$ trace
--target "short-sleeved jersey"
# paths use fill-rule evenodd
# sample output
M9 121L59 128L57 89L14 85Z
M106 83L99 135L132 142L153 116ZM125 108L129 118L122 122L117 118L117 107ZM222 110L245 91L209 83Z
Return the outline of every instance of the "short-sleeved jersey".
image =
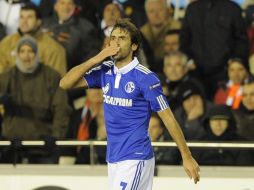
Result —
M151 113L152 111L157 112L168 108L167 100L163 94L160 82L156 75L138 62L137 58L134 58L130 63L119 70L112 62L104 62L98 67L91 70L84 76L89 88L101 88L103 91L105 124L106 126L108 146L107 147L107 161L111 163L126 160L145 160L153 158L153 152L150 139L148 133L148 129Z

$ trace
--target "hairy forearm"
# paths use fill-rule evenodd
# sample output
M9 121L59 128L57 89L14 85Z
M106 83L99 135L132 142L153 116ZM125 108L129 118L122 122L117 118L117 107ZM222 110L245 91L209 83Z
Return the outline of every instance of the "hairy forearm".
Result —
M61 88L66 90L72 88L76 86L80 86L78 85L79 83L84 84L81 86L86 86L87 84L82 83L82 79L86 72L90 70L91 68L100 63L106 58L114 55L119 51L119 47L115 44L114 45L108 46L105 48L99 53L98 54L87 61L73 68L61 79L60 84L59 84Z
M159 112L159 114L165 125L171 136L176 143L181 153L183 159L187 159L191 157L191 153L187 145L182 131L178 124L178 123L175 119L170 109L165 109L167 110L162 111L162 113Z
M69 89L73 88L81 79L82 81L82 79L86 72L90 70L91 68L97 64L99 63L95 62L94 58L92 58L87 61L73 68L67 73L65 75L60 81L60 84L59 84L61 88L66 90Z

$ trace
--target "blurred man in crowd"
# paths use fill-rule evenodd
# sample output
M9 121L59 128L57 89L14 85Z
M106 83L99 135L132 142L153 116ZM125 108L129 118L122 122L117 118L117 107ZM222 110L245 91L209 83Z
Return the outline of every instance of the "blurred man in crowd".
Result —
M209 110L207 117L204 122L204 128L206 129L206 133L200 140L206 141L217 142L237 142L247 140L240 136L236 132L236 124L230 108L224 105L216 105ZM192 152L194 156L201 164L206 165L229 165L233 166L240 165L250 165L252 161L251 159L251 155L249 150L239 149L223 149L219 147L217 148L197 150Z
M145 39L148 43L153 52L154 56L154 62L150 67L153 71L162 73L162 65L157 65L162 62L161 61L163 58L164 54L163 47L164 43L164 38L166 34L169 30L176 29L180 29L180 22L177 22L179 21L173 19L171 15L169 13L169 8L166 0L146 0L145 4L145 8L148 19L148 22L143 26L140 29Z
M181 50L191 59L193 59L196 65L196 71L204 81L207 92L211 99L212 99L219 81L226 79L227 75L226 73L227 61L231 58L241 58L246 66L249 52L246 28L242 15L242 10L235 2L227 0L198 0L198 1L191 2L187 8L183 22L180 38L181 44Z
M17 58L15 62L16 65L7 72L0 75L0 93L5 97L2 102L4 109L2 128L2 133L3 137L9 140L17 138L23 140L35 140L64 139L67 131L69 120L70 109L67 103L67 93L59 87L60 75L50 67L40 63L38 58L39 52L37 44L33 38L27 36L21 38L17 45ZM36 162L43 159L47 160L48 157L53 159L52 162L57 163L57 156L52 147L52 155L47 152L35 153L38 157L34 158L34 154L30 154L27 159L31 159L31 162Z
M254 141L254 96L254 81L253 79L248 82L249 83L244 84L242 88L243 92L242 97L243 95L242 102L242 103L238 109L233 112L235 116L237 123L238 130L238 134L251 141Z
M228 69L227 67L228 75L228 79L227 81L223 81L219 84L219 88L217 90L215 94L214 101L217 104L222 104L226 105L231 106L232 109L236 109L239 108L242 98L242 85L246 82L247 82L249 75L249 73L242 60L238 59L234 58L236 59L230 59L228 62Z
M21 8L19 22L19 28L17 33L7 36L0 42L0 73L7 71L15 65L16 55L15 49L19 40L22 36L29 35L33 36L36 40L38 44L39 50L40 48L39 55L39 60L44 64L46 64L57 71L60 75L64 75L66 72L66 61L65 52L64 48L49 36L46 34L41 32L40 28L41 24L41 18L40 13L37 7L33 4L29 3L30 4L26 4Z
M75 7L76 7L75 0L57 0L54 6L55 14L51 17L44 19L42 27L44 32L46 31L58 42L65 48L67 56L68 70L87 59L95 54L100 50L101 44L98 37L98 32L90 22L84 18L79 17L74 15Z

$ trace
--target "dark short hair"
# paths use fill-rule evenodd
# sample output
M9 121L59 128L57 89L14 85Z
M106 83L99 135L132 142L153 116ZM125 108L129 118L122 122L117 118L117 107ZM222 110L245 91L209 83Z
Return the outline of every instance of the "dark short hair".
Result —
M41 19L41 17L42 19L41 14L38 7L34 4L30 2L29 3L25 3L23 6L22 4L21 11L30 10L34 11L37 19Z
M132 45L133 44L136 44L138 47L136 51L135 50L134 54L138 54L137 53L140 47L141 43L141 36L140 32L136 26L132 23L131 24L130 19L126 19L127 18L123 19L118 19L116 23L113 28L112 32L111 31L111 35L112 33L116 28L118 28L122 29L128 32L130 36L131 40Z
M165 36L172 35L180 35L180 30L178 29L171 29L173 30L168 30Z

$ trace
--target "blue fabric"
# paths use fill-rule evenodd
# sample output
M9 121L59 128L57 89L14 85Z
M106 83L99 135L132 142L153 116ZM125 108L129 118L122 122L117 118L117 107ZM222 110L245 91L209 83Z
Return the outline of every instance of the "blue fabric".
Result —
M145 160L153 158L153 152L150 139L148 133L148 126L152 110L157 112L167 108L168 104L164 95L163 94L161 85L159 80L155 74L139 64L128 72L121 75L120 83L118 88L115 88L115 83L116 75L112 66L102 64L101 66L94 69L87 73L84 77L88 84L89 88L103 88L104 108L105 121L106 127L108 144L107 149L107 161L111 163L126 160Z

